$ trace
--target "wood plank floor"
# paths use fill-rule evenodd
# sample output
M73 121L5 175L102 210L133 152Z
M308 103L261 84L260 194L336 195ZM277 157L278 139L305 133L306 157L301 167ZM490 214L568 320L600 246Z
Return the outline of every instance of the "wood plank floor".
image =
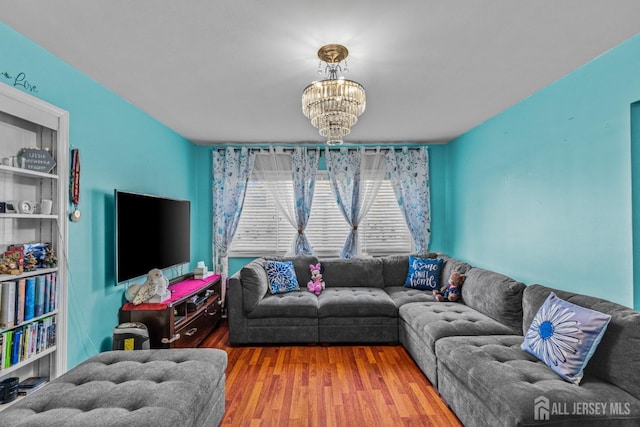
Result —
M226 387L226 413L221 426L343 426L347 427L390 426L461 426L460 422L437 395L431 385L402 346L284 346L230 347L228 339L228 329L225 319L222 323L199 347L218 348L227 350L228 360Z

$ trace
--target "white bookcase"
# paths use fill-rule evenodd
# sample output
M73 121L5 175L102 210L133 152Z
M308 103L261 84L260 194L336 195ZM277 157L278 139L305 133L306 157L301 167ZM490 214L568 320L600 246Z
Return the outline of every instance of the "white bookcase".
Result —
M40 351L24 351L23 356L29 354L7 368L0 359L0 380L17 376L21 381L31 376L46 376L52 379L66 372L67 288L67 234L69 199L69 146L68 139L69 115L66 111L0 82L0 202L10 203L17 211L9 212L0 213L0 256L12 245L30 243L49 243L57 258L57 265L17 274L0 274L0 308L3 302L1 288L4 282L17 282L38 276L55 275L57 287L54 299L56 305L47 312L10 327L0 325L0 336L20 330L24 331L33 323L55 324L55 339L47 345L40 346ZM50 172L28 169L18 158L18 154L22 148L33 148L49 151L55 162L55 166ZM25 201L36 207L32 213L21 212L16 204ZM41 212L42 199L52 201L51 212ZM12 404L0 404L0 411ZM31 334L38 328L31 326Z

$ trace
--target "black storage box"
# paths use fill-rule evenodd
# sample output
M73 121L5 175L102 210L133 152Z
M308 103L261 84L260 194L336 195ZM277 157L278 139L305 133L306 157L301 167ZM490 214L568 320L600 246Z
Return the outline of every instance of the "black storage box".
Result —
M16 399L18 395L18 391L19 377L11 377L0 381L0 403L7 403L12 401Z

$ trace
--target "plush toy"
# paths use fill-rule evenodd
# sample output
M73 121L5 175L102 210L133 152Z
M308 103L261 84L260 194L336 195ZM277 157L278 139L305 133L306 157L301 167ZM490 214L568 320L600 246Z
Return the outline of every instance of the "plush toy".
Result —
M160 269L152 269L148 274L147 280L139 288L131 301L135 305L145 302L149 300L156 295L162 297L166 295L169 283L167 278L165 277ZM137 285L133 285L124 293L128 300L131 295L127 296L127 291Z
M322 279L322 273L323 269L320 263L315 264L317 265L310 265L311 277L311 281L308 282L307 287L310 292L314 292L316 295L320 295L321 291L325 288L325 283Z
M466 276L454 270L450 275L447 286L443 287L439 290L433 290L433 293L436 300L441 302L444 301L449 301L454 302L458 301L461 295L461 288Z
M142 285L136 284L132 284L126 289L125 293L125 297L129 302L133 302L134 299L137 293L140 289Z

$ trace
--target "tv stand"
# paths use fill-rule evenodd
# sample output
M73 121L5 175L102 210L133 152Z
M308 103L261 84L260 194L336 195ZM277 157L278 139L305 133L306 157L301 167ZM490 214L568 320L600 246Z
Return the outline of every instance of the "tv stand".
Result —
M119 311L119 322L141 322L148 327L151 348L174 348L197 347L217 325L221 318L221 307L220 302L221 288L221 277L218 273L204 279L195 279L191 277L172 284L167 288L173 293L170 299L161 303L144 303L137 306L126 302Z

